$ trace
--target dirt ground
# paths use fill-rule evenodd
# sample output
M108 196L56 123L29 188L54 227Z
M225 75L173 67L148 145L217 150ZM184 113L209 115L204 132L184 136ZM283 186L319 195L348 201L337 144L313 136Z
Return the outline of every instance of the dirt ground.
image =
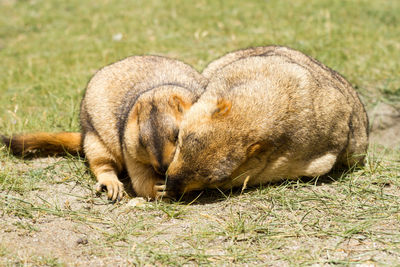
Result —
M393 106L384 103L380 103L374 108L369 112L369 117L371 125L371 129L370 140L371 143L380 144L386 147L395 148L395 149L400 147L400 110Z
M397 261L399 255L390 250L385 250L385 244L366 237L363 233L344 242L338 241L341 237L308 236L296 233L284 243L280 243L279 239L261 239L268 226L269 221L254 218L258 213L271 209L268 199L254 201L254 197L237 196L225 199L203 196L195 204L186 206L161 203L150 203L139 198L127 199L116 205L110 204L102 198L96 197L90 185L58 176L52 184L45 180L36 185L40 189L20 194L16 192L0 192L1 200L8 203L0 213L0 265L53 266L124 266L132 264L145 265L192 265L203 264L241 265L247 261L253 264L291 265L296 263L286 259L276 251L297 253L300 258L307 251L308 257L316 259L316 263L330 264L317 259L351 259L357 262L357 257L364 257L364 263L374 265L381 260L388 263ZM400 113L396 108L381 103L369 112L371 124L371 142L394 148L400 146ZM253 218L259 227L249 236L240 230L241 222ZM41 168L64 159L34 159L29 168ZM397 232L392 223L386 224L383 219L381 224L370 229L378 232L390 230ZM284 216L303 222L305 215L294 211L292 214L286 212ZM250 252L252 244L257 247L257 255L241 255L240 249ZM321 184L316 191L332 191L332 184ZM400 197L399 191L394 188L384 187L393 195ZM231 242L242 242L248 247L233 246ZM213 231L227 231L228 234L212 235ZM334 225L334 222L325 221L324 226ZM287 233L283 232L277 236L288 237ZM256 242L268 242L263 246ZM264 251L259 252L262 247L266 247ZM331 264L340 264L342 262L338 261Z

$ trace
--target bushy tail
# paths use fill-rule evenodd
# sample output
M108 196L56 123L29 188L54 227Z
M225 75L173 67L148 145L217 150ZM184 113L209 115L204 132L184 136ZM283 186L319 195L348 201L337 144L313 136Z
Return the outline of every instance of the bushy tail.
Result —
M24 134L13 136L12 137L0 136L2 142L9 148L11 153L15 155L24 156L43 156L64 155L69 154L76 155L83 152L82 143L82 138L81 133L77 132L63 132L55 133L37 132L39 133Z

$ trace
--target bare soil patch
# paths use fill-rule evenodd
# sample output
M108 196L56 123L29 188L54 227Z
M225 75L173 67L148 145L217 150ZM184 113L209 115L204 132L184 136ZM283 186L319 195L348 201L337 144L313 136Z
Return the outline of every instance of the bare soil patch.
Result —
M379 144L389 148L400 149L400 110L395 107L395 106L383 103L380 103L372 109L369 113L369 115L371 126L370 142L373 144Z

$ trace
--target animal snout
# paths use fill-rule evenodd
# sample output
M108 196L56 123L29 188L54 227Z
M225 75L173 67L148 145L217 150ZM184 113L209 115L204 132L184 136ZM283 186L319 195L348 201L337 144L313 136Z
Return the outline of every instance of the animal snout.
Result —
M166 181L166 189L167 191L172 193L172 195L178 195L182 193L183 185L183 177L177 176L167 176Z
M168 167L168 165L166 164L161 164L157 166L156 165L155 169L158 174L165 175L167 171Z

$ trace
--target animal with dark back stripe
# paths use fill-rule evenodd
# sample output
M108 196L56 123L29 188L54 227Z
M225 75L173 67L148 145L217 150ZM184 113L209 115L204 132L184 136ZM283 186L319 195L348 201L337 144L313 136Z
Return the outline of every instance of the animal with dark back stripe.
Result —
M224 189L246 184L256 185L288 178L294 179L304 176L318 176L328 173L334 166L347 167L362 164L368 147L368 119L364 108L355 90L341 75L315 60L298 51L284 47L271 46L246 49L230 53L211 63L203 72L203 76L210 79L205 91L185 115L181 124L176 152L167 172L167 194L172 196L193 190L218 187Z
M133 188L138 196L153 198L161 197L164 193L165 183L164 174L173 157L175 151L180 122L184 114L203 91L207 83L206 79L191 67L179 61L157 56L133 56L105 67L98 71L90 81L81 104L80 120L81 124L81 133L41 133L21 135L10 138L3 137L3 142L10 147L14 153L25 154L37 151L43 154L53 154L65 152L75 153L83 150L88 160L90 167L98 181L97 190L107 189L109 198L113 200L122 198L123 186L117 176L124 168L128 172Z

